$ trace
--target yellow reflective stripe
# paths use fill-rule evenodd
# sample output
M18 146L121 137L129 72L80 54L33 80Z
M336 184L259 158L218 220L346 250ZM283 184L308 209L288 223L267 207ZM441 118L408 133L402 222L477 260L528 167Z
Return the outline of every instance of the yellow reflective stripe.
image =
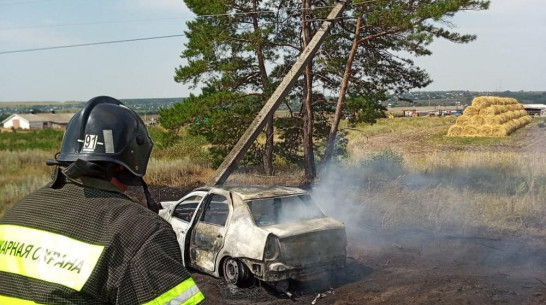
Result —
M172 304L177 304L190 305L197 304L204 299L204 295L200 292L192 278L188 278L188 279L169 290L153 300L141 305L155 305Z
M30 300L26 300L18 298L5 296L0 295L0 304L19 305L42 305L44 304L34 302Z
M41 230L14 225L0 225L0 271L7 272L62 285L80 291L90 276L105 246L90 244L62 235Z

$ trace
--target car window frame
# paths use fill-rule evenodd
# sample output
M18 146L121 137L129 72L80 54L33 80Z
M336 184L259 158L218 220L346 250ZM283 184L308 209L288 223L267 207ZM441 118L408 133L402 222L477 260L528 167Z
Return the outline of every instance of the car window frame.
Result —
M215 226L227 228L231 213L232 213L231 205L229 196L225 196L228 194L220 194L216 192L210 192L205 199L203 203L203 207L199 213L198 217L198 222L201 222L208 225L213 225ZM206 215L206 212L211 209L210 208L211 204L214 203L212 200L214 196L221 196L225 198L225 202L221 202L224 203L227 207L227 213L225 217L224 223L225 224L221 225L217 223L206 221L204 219Z
M257 227L262 228L266 226L259 226L256 222L250 206L249 207L249 203L255 200L275 199L276 198L285 198L297 196L309 196L314 203L315 207L321 212L323 216L319 218L315 218L318 219L325 218L329 217L320 206L309 193L297 193L299 194L294 194L279 196L272 196L256 198L251 199L243 200L244 205L249 215L249 217L253 224Z
M190 223L194 216L200 204L206 196L199 194L194 194L193 197L200 197L200 199L196 200L195 199L190 202L185 202L188 200L193 196L190 196L182 200L175 205L171 214L172 219L174 219L188 223ZM187 204L191 204L189 203L194 204L195 202L195 206L190 217L189 216L189 220L185 220L175 215L177 209L180 205Z

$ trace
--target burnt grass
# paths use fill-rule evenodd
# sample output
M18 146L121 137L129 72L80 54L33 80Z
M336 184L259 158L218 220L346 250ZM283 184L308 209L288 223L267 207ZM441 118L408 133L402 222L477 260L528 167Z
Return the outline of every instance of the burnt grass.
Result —
M265 283L256 282L251 288L238 288L227 285L222 279L218 279L191 270L193 277L206 297L205 304L312 304L360 304L543 304L546 300L546 243L533 238L440 235L409 228L402 230L388 231L376 230L374 240L364 241L355 236L349 239L348 254L346 266L330 276L319 280L307 282L291 282L288 291L293 295L289 297ZM370 231L362 234L369 237Z

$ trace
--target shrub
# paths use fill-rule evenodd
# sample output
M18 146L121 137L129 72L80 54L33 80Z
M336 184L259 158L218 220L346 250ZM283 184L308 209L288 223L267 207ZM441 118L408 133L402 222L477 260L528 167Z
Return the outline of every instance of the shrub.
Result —
M363 161L361 166L369 176L374 175L379 175L379 176L391 179L395 179L402 175L404 175L407 171L404 166L404 159L400 154L388 149L377 154L373 155L368 159Z

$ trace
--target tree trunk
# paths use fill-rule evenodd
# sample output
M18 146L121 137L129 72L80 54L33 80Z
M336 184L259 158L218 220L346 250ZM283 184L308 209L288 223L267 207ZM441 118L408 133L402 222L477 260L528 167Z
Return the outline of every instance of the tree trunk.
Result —
M312 58L305 68L305 82L303 102L304 111L303 112L303 143L304 155L305 183L307 184L312 183L316 176L316 172L314 156L313 137L313 125L312 96ZM310 15L311 0L303 0L302 21L303 44L305 48L312 37L311 31L308 20Z
M343 109L345 102L346 94L350 78L353 63L355 56L359 43L358 43L360 32L361 17L358 17L352 47L346 65L340 89L333 122L329 133L324 157L324 161L327 162L332 158L334 148L339 125L341 118Z
M265 65L265 61L262 50L262 40L261 31L258 22L257 12L253 15L253 27L254 31L257 35L256 36L255 46L259 70L262 82L262 89L264 100L267 100L271 94L270 85ZM273 119L273 115L267 117L265 131L266 140L264 150L262 156L263 168L266 175L273 175L273 140L274 136ZM254 13L258 11L258 0L253 0L253 7Z

